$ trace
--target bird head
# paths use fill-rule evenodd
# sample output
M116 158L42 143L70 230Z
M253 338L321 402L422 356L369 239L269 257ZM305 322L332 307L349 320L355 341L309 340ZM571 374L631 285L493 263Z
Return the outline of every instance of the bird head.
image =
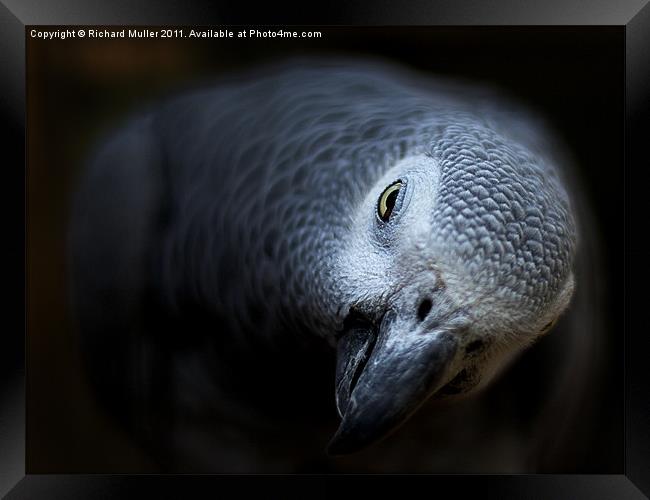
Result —
M386 170L363 197L349 222L350 229L340 248L337 279L345 285L345 321L337 339L336 402L342 421L328 449L332 455L356 452L392 432L430 398L459 398L478 392L516 355L549 330L569 304L574 285L571 267L576 244L576 230L568 196L550 159L488 126L472 123L451 126L440 132L426 148L402 159Z

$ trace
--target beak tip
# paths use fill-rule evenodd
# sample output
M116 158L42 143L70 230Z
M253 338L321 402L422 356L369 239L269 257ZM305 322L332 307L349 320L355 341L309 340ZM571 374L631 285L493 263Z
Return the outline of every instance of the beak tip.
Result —
M358 418L354 411L348 411L343 415L342 420L336 432L329 442L326 449L326 453L331 456L340 456L353 454L362 451L376 441L381 439L381 435L368 434L365 430L366 427L374 429L373 425L364 425L364 420Z
M336 442L330 441L326 448L326 453L328 456L335 457L345 455L338 448Z
M327 446L326 451L327 455L332 456L341 456L348 455L357 451L359 451L360 447L354 445L354 442L348 439L342 437L338 431L330 441Z
M359 450L363 447L358 445L360 444L355 433L350 431L350 423L344 412L341 416L341 421L339 426L327 445L326 452L328 456L340 456L347 455Z

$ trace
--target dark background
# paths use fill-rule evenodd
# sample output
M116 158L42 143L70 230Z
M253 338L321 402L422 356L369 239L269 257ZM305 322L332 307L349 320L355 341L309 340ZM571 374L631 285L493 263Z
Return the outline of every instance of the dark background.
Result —
M27 216L27 473L51 472L154 471L147 457L98 410L82 372L73 323L66 309L65 234L70 197L82 168L82 161L95 142L129 112L170 93L234 69L289 54L332 53L380 56L431 72L497 84L544 113L570 147L582 175L582 184L594 211L606 264L608 355L605 368L609 385L601 389L605 396L592 424L600 429L600 438L593 446L580 472L623 472L623 406L622 379L623 332L620 322L622 279L620 272L620 246L624 236L621 221L623 188L624 34L622 27L368 28L308 27L323 32L321 39L94 40L78 39L43 41L27 37L27 139L28 143Z

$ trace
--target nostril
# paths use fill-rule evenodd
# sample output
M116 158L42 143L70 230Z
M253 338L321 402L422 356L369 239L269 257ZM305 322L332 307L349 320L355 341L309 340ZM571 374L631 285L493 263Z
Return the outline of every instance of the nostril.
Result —
M426 318L430 311L432 307L432 302L429 298L422 300L418 308L418 312L417 313L419 321L422 322Z

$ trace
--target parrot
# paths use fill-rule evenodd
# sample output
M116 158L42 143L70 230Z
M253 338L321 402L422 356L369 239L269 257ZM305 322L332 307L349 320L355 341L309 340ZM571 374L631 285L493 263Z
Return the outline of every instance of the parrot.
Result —
M69 241L71 299L86 370L100 403L164 471L238 473L365 472L535 472L547 470L569 435L597 360L598 316L588 290L582 289L579 253L584 246L582 204L572 158L541 114L491 84L429 74L393 61L337 58L295 58L240 70L156 101L131 114L96 146L80 178L71 209Z

